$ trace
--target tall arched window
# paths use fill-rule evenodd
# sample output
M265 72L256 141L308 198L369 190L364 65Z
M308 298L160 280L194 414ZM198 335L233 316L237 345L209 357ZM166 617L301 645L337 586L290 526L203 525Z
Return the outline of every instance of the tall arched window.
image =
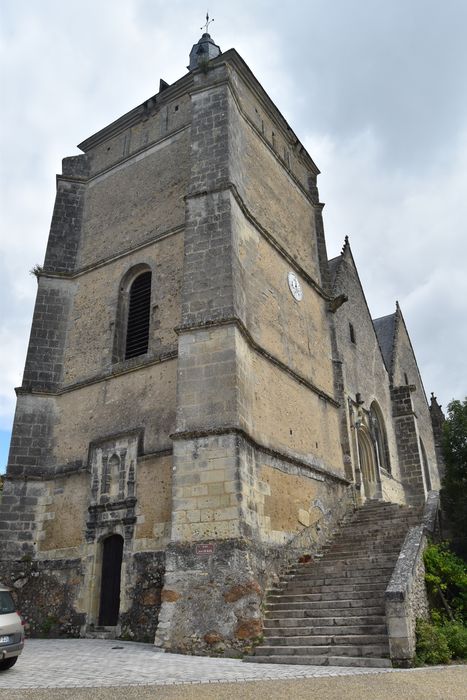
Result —
M150 311L151 285L151 272L147 271L139 275L133 282L129 291L129 298L125 348L125 359L129 359L146 353L148 349L149 339Z
M149 348L151 309L151 289L152 273L147 264L139 264L128 271L120 283L112 360L116 363L146 354Z
M424 474L426 490L429 491L432 489L431 479L428 461L426 453L423 442L420 438L420 444L423 470Z
M370 422L371 432L377 457L379 467L385 469L388 473L390 470L389 452L385 427L383 418L378 404L374 401L370 407Z

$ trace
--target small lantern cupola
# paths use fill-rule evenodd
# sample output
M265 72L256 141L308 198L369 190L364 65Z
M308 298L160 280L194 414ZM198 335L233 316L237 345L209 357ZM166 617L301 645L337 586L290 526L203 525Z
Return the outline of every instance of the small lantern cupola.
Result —
M193 46L190 52L188 69L191 71L206 64L209 61L219 56L221 53L220 47L216 45L208 32L209 24L215 20L209 20L209 16L207 13L206 18L206 25L201 28L205 30L198 43Z

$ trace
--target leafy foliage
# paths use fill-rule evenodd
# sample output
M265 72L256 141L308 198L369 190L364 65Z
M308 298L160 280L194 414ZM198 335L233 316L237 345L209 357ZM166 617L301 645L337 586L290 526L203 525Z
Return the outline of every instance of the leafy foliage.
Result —
M416 638L417 642L415 663L417 665L428 664L443 664L447 663L452 659L467 659L467 627L461 622L454 620L443 620L432 615L432 621L417 620L416 627Z
M417 620L416 627L417 648L416 659L416 665L429 664L441 664L448 663L452 657L448 645L446 638L440 627L423 620Z
M446 638L449 649L453 659L465 659L467 656L467 627L460 622L453 620L455 621L446 621L441 628Z
M444 615L452 616L461 621L467 623L467 567L464 561L450 550L446 543L428 545L424 553L425 577L431 607Z
M467 568L463 560L450 551L446 543L428 545L424 553L425 575L431 610L431 621L417 620L416 631L417 644L415 661L417 665L446 663L452 659L466 659L467 652Z
M467 560L467 531L466 527L467 519L467 396L463 402L454 399L448 406L448 413L443 428L443 455L445 463L445 473L440 494L442 509L450 528L453 549Z

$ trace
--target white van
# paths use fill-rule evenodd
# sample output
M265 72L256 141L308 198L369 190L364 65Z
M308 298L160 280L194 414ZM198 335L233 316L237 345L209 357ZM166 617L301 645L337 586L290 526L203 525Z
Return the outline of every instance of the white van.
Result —
M20 617L16 611L16 607L9 590L0 583L0 671L6 670L12 667L16 662L24 646L24 634L22 622Z

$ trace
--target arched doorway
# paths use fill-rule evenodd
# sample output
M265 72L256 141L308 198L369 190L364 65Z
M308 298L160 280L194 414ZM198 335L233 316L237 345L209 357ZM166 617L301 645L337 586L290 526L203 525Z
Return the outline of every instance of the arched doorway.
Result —
M103 540L102 572L101 577L101 591L100 598L99 621L99 626L115 626L118 622L120 603L120 593L121 571L123 548L123 538L119 535L112 535Z
M358 430L358 440L359 462L364 491L366 498L379 498L381 495L381 491L379 477L379 472L376 464L374 447L371 438L364 427Z

